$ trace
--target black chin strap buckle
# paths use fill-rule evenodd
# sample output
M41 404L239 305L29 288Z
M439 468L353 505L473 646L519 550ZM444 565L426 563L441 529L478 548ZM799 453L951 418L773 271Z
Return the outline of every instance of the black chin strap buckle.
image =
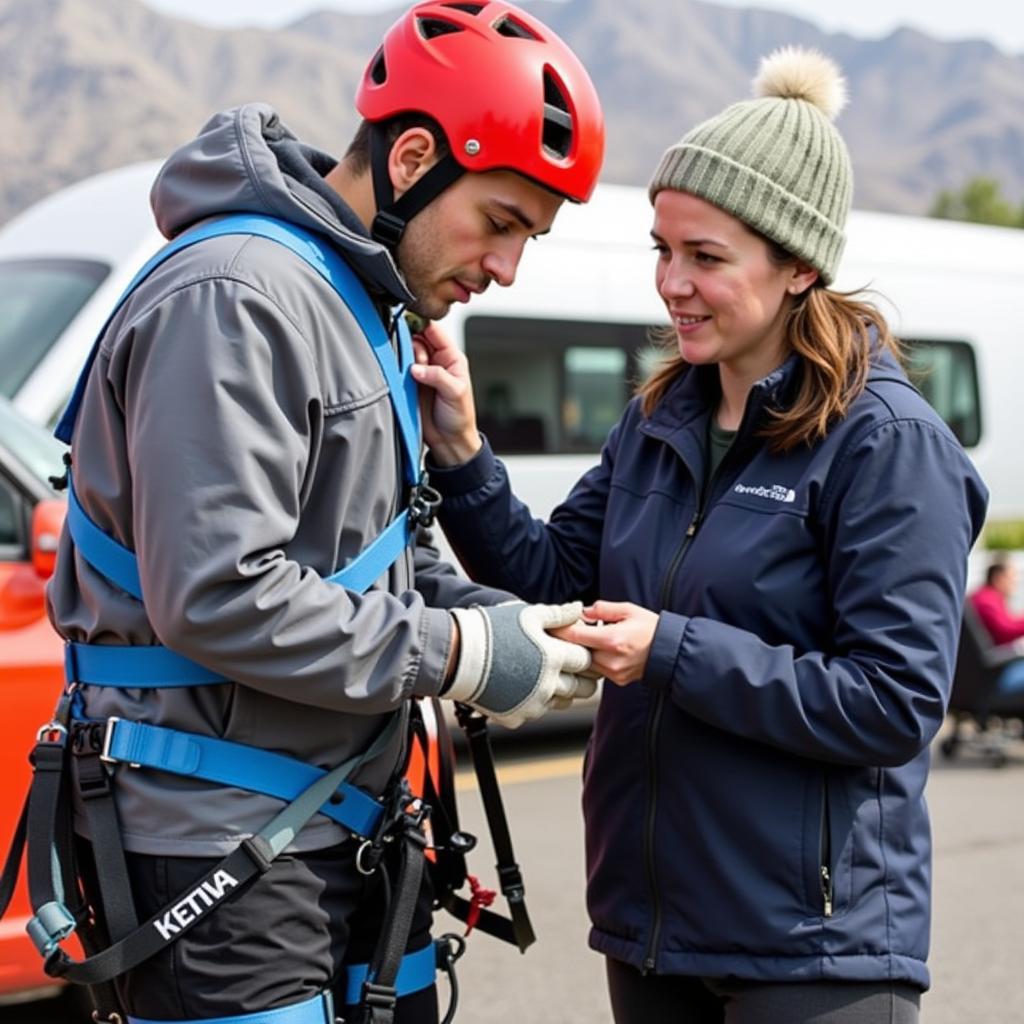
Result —
M374 239L390 249L397 247L404 233L407 222L388 210L379 210L375 216L371 228L371 234Z

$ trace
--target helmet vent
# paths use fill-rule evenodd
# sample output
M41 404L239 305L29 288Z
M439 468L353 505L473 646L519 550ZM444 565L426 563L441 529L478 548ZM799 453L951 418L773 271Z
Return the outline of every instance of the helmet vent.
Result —
M517 38L533 40L539 40L538 36L526 26L510 15L506 15L493 25L493 29L500 35L512 38Z
M566 95L561 85L548 70L544 72L544 117L542 141L544 148L553 155L559 158L565 158L569 153L573 137L573 119Z
M485 5L484 4L451 2L449 3L444 3L443 6L462 11L471 15L478 15Z
M387 72L383 49L382 47L378 51L371 65L369 75L372 81L377 85L381 85L387 80Z
M429 40L444 35L464 31L463 27L453 22L434 17L428 18L417 18L417 27L423 38Z

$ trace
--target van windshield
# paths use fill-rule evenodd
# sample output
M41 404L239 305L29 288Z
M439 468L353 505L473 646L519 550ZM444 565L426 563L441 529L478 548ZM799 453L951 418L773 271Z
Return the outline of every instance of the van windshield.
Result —
M40 258L36 259L0 260L0 394L12 398L71 321L109 273L110 268L102 263L90 260Z
M66 448L47 431L25 418L4 399L0 399L0 451L5 451L40 482L49 486L49 476L59 475L62 470L62 455Z

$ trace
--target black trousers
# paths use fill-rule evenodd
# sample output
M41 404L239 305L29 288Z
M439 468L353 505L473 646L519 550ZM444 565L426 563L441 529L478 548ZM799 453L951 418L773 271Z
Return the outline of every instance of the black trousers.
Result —
M909 984L884 982L818 982L768 983L669 975L643 975L637 968L608 957L606 963L610 997L615 1024L918 1024L920 991Z
M343 965L370 962L386 913L389 886L381 869L368 878L355 869L356 839L313 853L279 856L267 871L161 952L115 982L122 1006L129 1015L154 1020L200 1020L276 1009L307 1000L329 989L334 992L336 1013L345 1017ZM139 921L144 920L165 906L210 870L220 859L164 857L128 853L126 857ZM435 1024L439 1019L434 985L398 1000L395 1024ZM416 908L407 950L413 952L430 944L433 895L426 875ZM97 891L88 844L82 842L82 867L91 904ZM398 866L385 859L383 869L396 879Z

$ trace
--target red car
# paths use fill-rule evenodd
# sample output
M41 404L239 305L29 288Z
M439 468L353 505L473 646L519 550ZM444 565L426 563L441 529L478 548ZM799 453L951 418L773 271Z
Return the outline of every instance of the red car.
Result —
M0 858L6 854L27 792L31 771L27 758L41 726L49 721L63 683L63 644L47 619L44 603L44 588L53 566L66 504L48 482L48 476L61 473L62 445L0 398L0 680L5 726L4 742L0 746L0 777L3 781L0 799ZM0 1000L32 996L55 983L42 970L42 959L24 931L31 910L23 876L6 916L0 923Z

